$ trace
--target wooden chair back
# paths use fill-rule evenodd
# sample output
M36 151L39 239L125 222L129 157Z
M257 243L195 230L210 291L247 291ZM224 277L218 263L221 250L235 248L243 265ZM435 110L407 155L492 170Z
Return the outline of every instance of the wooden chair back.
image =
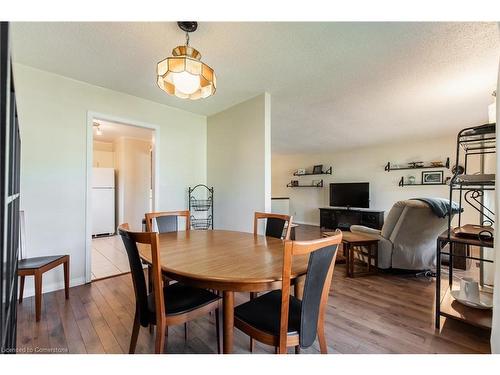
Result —
M338 247L342 240L342 232L337 230L335 236L309 241L285 241L282 275L282 294L280 324L279 353L286 353L287 342L289 311L290 284L293 256L309 254L309 260L304 287L301 310L301 326L299 342L301 347L310 347L316 338L318 325L323 324L325 311Z
M151 279L153 283L155 298L155 311L156 321L165 317L165 304L163 290L163 282L160 265L159 240L159 236L157 232L130 232L128 224L121 224L118 228L118 234L122 237L128 257L132 276L137 309L141 325L146 328L151 322L148 304L148 293L142 264L137 246L137 243L146 244L150 245L152 258L152 271Z
M185 229L186 231L190 230L190 210L180 210L178 211L152 212L145 214L146 224L146 232L153 232L153 220L156 220L157 225L159 233L176 232L178 228L177 227L177 217L185 217Z
M255 212L254 217L254 234L257 234L258 230L258 220L267 219L266 224L266 228L265 235L269 237L279 238L283 238L283 232L286 223L287 227L285 238L286 240L290 239L291 228L293 217L288 215L269 213Z

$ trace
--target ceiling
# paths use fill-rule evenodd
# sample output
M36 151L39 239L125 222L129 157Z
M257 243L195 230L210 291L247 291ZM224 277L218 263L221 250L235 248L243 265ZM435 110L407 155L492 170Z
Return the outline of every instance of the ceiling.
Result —
M491 93L496 86L500 46L497 23L282 23L278 22L260 23L200 23L197 31L191 35L191 45L201 52L203 61L215 69L217 76L217 93L212 97L197 101L188 101L168 96L156 86L156 63L171 54L172 48L184 42L184 35L174 23L14 23L13 28L13 53L14 61L100 86L127 93L203 115L210 115L266 91L272 95L272 150L277 153L326 152L403 139L423 139L451 133L461 128L487 122L487 105L492 102Z
M93 120L94 124L99 124L99 128L102 130L102 135L97 135L94 127L93 137L94 141L109 142L113 142L122 137L138 139L152 142L153 135L153 131L145 128L129 125L117 123L110 122L102 120Z

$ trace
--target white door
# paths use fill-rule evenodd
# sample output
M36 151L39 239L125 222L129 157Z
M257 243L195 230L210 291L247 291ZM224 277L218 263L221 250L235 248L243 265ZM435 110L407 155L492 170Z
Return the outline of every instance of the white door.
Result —
M112 188L92 188L92 235L107 234L111 234L115 233L115 190Z

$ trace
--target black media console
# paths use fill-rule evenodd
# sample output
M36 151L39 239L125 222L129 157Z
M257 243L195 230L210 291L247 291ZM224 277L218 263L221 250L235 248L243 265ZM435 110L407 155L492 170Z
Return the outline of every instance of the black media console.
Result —
M320 224L321 228L330 229L334 229L349 230L351 225L361 225L376 229L381 229L384 222L384 211L378 211L357 209L339 208L320 208Z

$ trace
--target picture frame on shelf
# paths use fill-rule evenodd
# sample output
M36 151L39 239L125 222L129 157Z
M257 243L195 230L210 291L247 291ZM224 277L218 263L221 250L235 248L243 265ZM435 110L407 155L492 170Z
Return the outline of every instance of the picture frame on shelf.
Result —
M322 180L312 180L312 185L315 186L320 186L322 182Z
M297 180L291 180L291 186L295 187L298 186L299 186L299 181Z
M323 166L322 164L320 165L315 165L313 168L313 172L311 173L316 174L322 174L323 172Z
M429 185L438 185L443 184L444 178L444 172L442 171L423 171L422 174L422 184Z

